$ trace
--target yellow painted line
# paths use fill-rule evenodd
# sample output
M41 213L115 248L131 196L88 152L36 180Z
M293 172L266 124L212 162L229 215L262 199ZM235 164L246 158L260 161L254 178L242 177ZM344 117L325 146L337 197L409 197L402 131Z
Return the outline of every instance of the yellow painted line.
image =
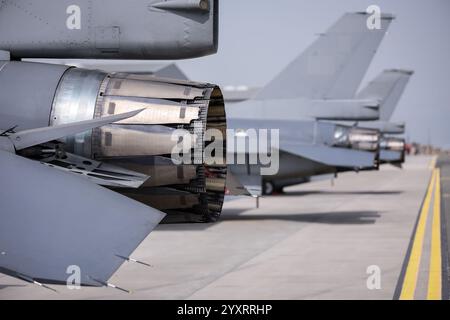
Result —
M441 201L440 182L440 170L436 168L436 176L434 196L433 217L432 227L431 244L431 250L429 274L428 287L428 291L427 300L442 300L442 267L441 238L440 199Z
M433 156L430 162L429 167L430 170L433 170L435 167L437 159L437 156Z
M401 293L399 299L402 300L410 300L414 299L420 263L422 254L425 231L430 205L436 174L436 170L433 170L431 181L428 186L425 198L419 217L419 219L415 233L412 247L403 282Z

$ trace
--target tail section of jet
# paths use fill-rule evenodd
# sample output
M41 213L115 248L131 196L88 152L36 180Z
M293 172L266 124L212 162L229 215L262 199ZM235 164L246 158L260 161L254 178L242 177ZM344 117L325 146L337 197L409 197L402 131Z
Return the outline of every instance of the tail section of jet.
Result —
M405 133L405 124L390 122L391 117L410 79L414 72L409 70L393 69L384 71L359 92L357 96L358 99L374 99L380 101L380 121L361 123L362 126L369 128L375 128L385 135L396 135ZM380 163L388 163L396 165L400 165L404 162L405 156L405 143L404 139L390 136L383 136L380 146Z
M318 37L303 53L292 62L262 90L256 95L256 99L275 99L280 98L289 99L302 97L312 99L349 99L353 98L378 48L394 17L389 14L383 14L381 18L381 28L370 30L367 25L368 14L358 12L345 14L323 34Z
M389 121L410 79L414 72L408 70L393 69L389 70L385 70L357 94L356 99L363 99L378 100L380 103L380 121Z
M279 129L279 144L276 152L279 156L279 170L273 174L261 176L260 164L229 164L228 169L241 184L227 183L227 188L234 194L243 194L242 189L246 188L247 194L256 195L262 192L263 181L283 181L288 179L290 183L306 178L313 174L317 174L335 172L337 167L349 170L361 170L378 167L380 135L377 130L365 129L319 121L312 119L305 119L300 121L227 118L227 127L237 132L242 132L250 128L259 129ZM249 137L248 145L258 146L257 137ZM228 153L233 150L227 146ZM231 141L228 136L227 141ZM275 154L272 149L271 154Z

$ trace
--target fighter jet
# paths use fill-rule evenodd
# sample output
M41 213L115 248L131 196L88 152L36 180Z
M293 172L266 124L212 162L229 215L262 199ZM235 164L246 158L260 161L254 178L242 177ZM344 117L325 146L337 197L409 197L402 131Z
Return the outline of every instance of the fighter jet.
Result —
M389 122L392 114L400 99L413 72L413 71L397 69L391 69L384 71L357 94L357 98L362 99L366 98L378 100L380 104L380 120L376 121L368 121L352 123L344 122L339 122L339 124L356 126L360 128L375 129L380 132L379 149L379 165L388 163L400 167L405 160L405 140L396 136L404 133L405 127L405 123L397 123ZM338 173L351 171L351 168L337 167L330 168L322 167L322 170L316 170L317 176L323 176L332 174L336 177ZM305 177L304 182L308 182L317 177ZM376 170L378 167L367 167L362 170Z
M367 13L346 13L265 87L252 95L250 99L237 95L233 97L234 103L227 102L227 111L228 127L242 132L249 128L280 128L280 143L279 147L280 161L279 171L275 174L263 176L261 181L259 165L229 165L229 180L234 181L233 185L241 185L240 190L246 189L250 194L257 195L262 191L266 193L281 191L283 187L300 183L308 180L310 176L326 173L333 173L337 170L361 170L367 168L378 168L379 130L347 126L328 122L334 120L347 120L360 121L377 120L379 116L380 100L367 97L355 97L356 92L382 39L394 17L389 14L383 14L381 28L373 30L367 28Z
M363 129L378 129L381 135L379 145L380 149L379 160L380 164L388 163L399 166L404 162L405 154L405 140L393 135L403 134L405 127L404 123L397 123L389 122L392 114L400 99L413 72L413 71L397 69L392 69L384 71L357 94L357 99L372 99L380 102L380 120L376 121L363 121L354 123L342 122L337 123ZM331 174L336 175L341 172L353 170L353 168L347 167L336 167L328 166L323 165L311 166L311 170L314 170L315 175L310 176L306 176L299 180L292 176L292 172L288 171L286 175L287 179L283 179L279 177L265 177L265 190L273 192L281 192L282 187L301 182L308 182L312 180L314 176L325 175ZM224 93L227 101L233 101L248 100L249 95L254 95L258 90L256 87L249 90L232 88L232 92L229 92L230 88L225 88ZM375 165L374 167L358 168L365 170L377 169ZM291 157L291 165L295 166L294 157ZM280 171L285 170L284 163Z
M225 131L226 121L222 94L218 87L211 84L160 78L143 74L112 73L62 65L19 61L24 58L175 59L198 57L216 52L218 35L218 1L199 0L135 1L110 0L107 5L102 1L5 0L0 5L0 129L0 178L3 184L0 194L0 272L43 286L47 283L65 284L77 269L79 285L114 286L107 281L124 261L137 261L129 256L139 244L167 214L189 221L208 221L216 218L221 212L226 178L226 165L207 165L203 155L207 141L193 138L203 134L211 126ZM176 165L170 158L172 148L178 143L170 138L174 130L188 131L188 138L201 152L192 156L193 163Z

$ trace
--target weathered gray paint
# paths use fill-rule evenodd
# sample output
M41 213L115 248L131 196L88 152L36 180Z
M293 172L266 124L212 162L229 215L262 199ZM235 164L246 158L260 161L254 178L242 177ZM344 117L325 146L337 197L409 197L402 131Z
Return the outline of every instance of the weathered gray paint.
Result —
M0 68L0 128L8 128L18 125L17 130L23 130L47 126L49 125L49 118L54 96L60 80L64 73L69 67L61 65L54 65L38 63L20 62L10 61L12 62L5 62Z
M181 59L202 56L215 53L218 47L218 0L209 0L208 10L195 10L195 6L200 7L200 0L196 3L189 0L176 1L179 7L167 6L154 7L159 0L143 0L126 1L118 0L54 0L5 0L0 3L0 49L11 51L11 58L79 58L154 59ZM167 4L175 2L169 0Z
M93 279L106 282L113 273L125 260L117 256L129 257L137 246L160 221L164 217L163 213L96 185L85 179L70 173L64 173L34 161L29 160L10 153L0 151L0 181L9 181L0 193L1 210L0 243L0 268L14 276L22 275L38 281L65 283L69 275L66 271L68 266L77 265L81 270L81 283L96 286L103 285Z

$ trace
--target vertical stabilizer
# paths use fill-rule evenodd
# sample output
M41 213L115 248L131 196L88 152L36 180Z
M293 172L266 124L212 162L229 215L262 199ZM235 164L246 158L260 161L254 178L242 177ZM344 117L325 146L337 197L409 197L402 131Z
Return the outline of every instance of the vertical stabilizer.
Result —
M353 98L369 66L378 47L394 17L389 14L382 14L381 19L381 28L372 30L367 27L367 22L370 14L359 13L346 13L325 33L320 35L302 54L292 62L262 90L257 95L256 99L295 98L303 97L313 99L348 99Z

